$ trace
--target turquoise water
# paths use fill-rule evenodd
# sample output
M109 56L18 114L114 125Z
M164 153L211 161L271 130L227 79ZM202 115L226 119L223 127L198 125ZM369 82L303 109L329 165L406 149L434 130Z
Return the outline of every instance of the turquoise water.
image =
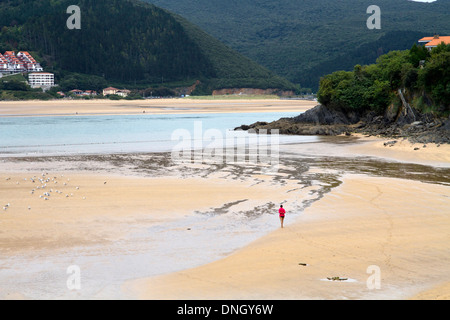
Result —
M172 134L177 130L181 129L192 133L193 138L195 129L200 127L203 133L210 129L220 130L225 138L229 131L243 124L249 124L259 121L270 121L277 120L283 117L292 117L299 114L295 112L277 112L273 113L245 113L170 115L122 115L66 116L22 117L10 117L0 118L0 157L13 156L45 156L87 154L135 153L146 152L169 152L179 142L172 139ZM280 143L315 141L315 137L286 137L280 137Z

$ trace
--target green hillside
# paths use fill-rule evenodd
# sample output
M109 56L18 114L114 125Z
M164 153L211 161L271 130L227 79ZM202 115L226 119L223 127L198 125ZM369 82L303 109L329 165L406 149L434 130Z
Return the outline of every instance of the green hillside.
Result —
M421 112L430 112L448 117L450 112L450 45L441 44L430 52L424 47L415 45L409 50L393 51L379 57L376 64L363 66L357 65L350 71L338 71L323 77L320 82L320 88L318 92L318 99L321 104L331 109L342 111L347 113L354 112L361 114L369 110L383 115L402 105L399 90L401 91L404 99L409 102L411 106Z
M146 0L152 3L169 9L184 16L221 41L280 75L304 87L310 87L317 91L320 77L340 69L351 70L353 65L375 63L377 57L392 50L401 50L410 48L420 37L435 34L450 35L450 0L441 0L431 3L422 3L405 0L379 0L375 2L366 0L348 0L342 1L320 0L282 0L278 1L258 0L223 1L219 0ZM365 25L370 15L366 13L368 6L377 4L381 9L381 30L369 30Z
M141 1L127 0L78 0L77 4L81 10L81 30L69 30L65 24L70 15L66 13L68 6L74 4L71 0L13 0L0 2L0 53L9 50L31 51L46 70L55 72L59 81L76 73L96 76L93 82L101 83L103 78L107 83L133 84L144 87L151 84L183 81L190 84L199 79L203 85L203 92L219 87L235 86L264 87L291 89L293 85L221 43L184 19L167 11Z

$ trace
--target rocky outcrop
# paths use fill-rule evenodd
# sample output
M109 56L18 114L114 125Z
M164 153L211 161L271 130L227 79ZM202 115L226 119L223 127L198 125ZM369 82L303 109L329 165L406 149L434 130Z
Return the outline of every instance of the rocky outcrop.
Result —
M445 119L429 114L421 114L411 108L401 108L397 110L392 106L386 110L385 115L378 115L372 112L361 115L333 110L321 105L319 105L294 118L285 118L269 123L263 122L259 122L249 125L243 125L235 129L246 130L253 130L258 133L261 129L271 130L272 129L278 129L280 134L295 135L326 135L330 136L343 134L360 133L368 135L389 137L390 138L408 138L411 142L426 143L435 143L439 144L450 143L450 117Z
M439 144L446 143L450 143L450 118L441 118L428 114L420 114L415 112L415 122L405 122L405 120L401 118L397 121L392 122L387 120L384 116L379 116L367 115L365 119L355 128L351 131L354 132L376 136L380 136L392 138L406 138L412 142L417 143L434 143Z
M359 117L355 114L347 113L347 114L341 111L330 110L330 109L322 105L319 105L315 107L298 116L293 118L294 123L321 125L348 125L356 123L359 121Z
M294 118L285 118L269 123L263 123L259 122L249 125L243 125L235 129L247 130L252 129L258 132L262 129L266 130L279 129L280 134L297 135L338 135L349 132L349 127L354 123L356 119L348 116L342 112L338 112L331 110L324 106L319 105Z

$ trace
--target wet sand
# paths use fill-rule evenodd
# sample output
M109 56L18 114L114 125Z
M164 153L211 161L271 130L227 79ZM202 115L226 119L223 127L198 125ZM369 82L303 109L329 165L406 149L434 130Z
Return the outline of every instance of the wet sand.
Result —
M317 102L304 100L281 100L277 99L269 100L247 100L243 99L235 100L221 100L217 99L205 100L177 99L149 99L132 101L122 100L117 101L105 100L71 100L37 101L0 102L0 116L47 116L54 115L58 116L69 115L109 115L128 114L126 115L147 113L154 114L180 114L203 113L226 113L249 112L303 112L317 105Z
M448 232L450 225L450 181L448 155L448 146L432 146L426 150L430 160L424 155L416 159L417 151L401 144L390 149L385 158L383 153L385 140L372 138L361 143L345 137L324 138L322 143L283 146L284 157L300 162L309 161L308 172L324 177L337 177L342 183L330 186L331 192L325 193L323 198L314 202L298 216L286 218L285 228L274 231L225 258L199 267L170 274L127 282L123 287L128 294L143 299L421 299L448 299L448 268L450 245ZM380 271L379 288L372 287L373 267ZM328 281L334 277L341 277L347 281ZM310 159L315 156L322 159Z
M78 157L56 157L45 159L5 159L7 168L0 173L0 198L11 205L1 212L0 253L2 257L0 295L1 299L112 299L440 299L448 298L447 284L450 218L448 208L450 202L449 169L399 162L383 162L376 158L360 157L347 158L349 150L365 145L324 139L323 143L283 146L280 169L277 174L266 175L257 167L193 165L181 167L173 164L163 155L125 155ZM66 268L73 264L81 266L85 279L81 293L66 289ZM369 266L378 266L381 272L381 289L368 289ZM276 211L279 203L285 203L288 213L284 229L280 229ZM316 151L321 148L322 152L336 151L335 158L311 157ZM338 282L326 280L336 276L349 279ZM52 189L49 201L39 197ZM20 274L21 282L14 281ZM44 183L46 188L36 189Z
M450 221L448 209L450 192L447 186L430 185L398 179L381 178L347 175L342 185L305 210L301 216L294 219L287 215L284 228L273 232L248 246L221 260L197 268L163 276L140 280L127 284L126 288L142 299L345 299L407 299L413 297L433 298L438 299L448 297L449 234ZM371 265L380 269L380 289L374 288L370 278L373 274ZM345 281L327 281L333 277L349 279ZM421 292L434 289L433 296Z
M152 274L159 274L200 265L220 258L256 238L263 232L275 229L276 224L271 226L266 223L276 215L268 215L258 220L272 206L283 201L295 202L298 196L305 200L312 188L289 192L297 186L293 184L273 185L271 178L259 175L257 180L231 179L212 173L206 178L173 176L140 178L135 175L105 174L66 171L62 172L9 172L0 174L0 198L5 209L0 212L0 280L0 299L129 299L129 295L119 290L122 282ZM65 271L71 265L79 266L83 273L83 291L73 292L66 287L67 275ZM260 208L261 214L254 213L255 208Z

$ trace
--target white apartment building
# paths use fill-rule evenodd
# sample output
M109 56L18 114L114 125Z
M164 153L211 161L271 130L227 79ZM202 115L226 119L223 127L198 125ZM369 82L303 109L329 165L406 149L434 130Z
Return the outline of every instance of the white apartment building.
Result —
M54 74L50 73L40 72L38 73L31 73L28 75L28 79L29 85L33 88L39 88L48 89L54 86L55 86L54 79Z

